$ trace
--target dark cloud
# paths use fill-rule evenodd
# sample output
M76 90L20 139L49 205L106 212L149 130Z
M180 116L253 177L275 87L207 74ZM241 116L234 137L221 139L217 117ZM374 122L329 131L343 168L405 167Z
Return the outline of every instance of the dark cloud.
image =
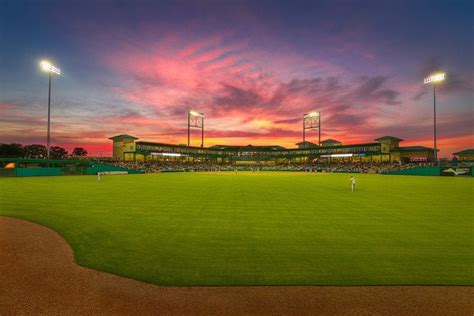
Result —
M354 90L350 93L349 98L354 99L351 101L371 101L382 102L386 104L392 105L401 104L397 99L400 93L397 91L392 89L384 88L385 83L387 82L388 78L384 76L376 76L372 77L360 77L361 82L359 86L356 86Z
M287 94L310 93L315 93L319 92L322 88L323 78L314 78L312 79L295 79L286 84L282 84L281 87L282 93Z
M332 116L324 123L331 126L343 126L347 128L347 126L351 126L359 129L359 126L363 124L367 123L368 119L367 115L363 114L336 114Z
M223 95L215 98L214 103L221 108L231 108L234 110L245 108L251 108L259 105L263 103L264 99L257 93L255 89L245 89L232 85L227 84L223 84Z
M419 138L423 138L429 135L428 138L432 137L433 120L432 115L427 115L424 119L418 120L416 124L405 124L402 126L385 126L372 128L368 125L366 128L366 132L372 135L392 135L406 139ZM437 123L438 137L442 138L447 137L456 137L472 134L473 130L472 125L472 115L469 113L459 113L459 114L440 117Z

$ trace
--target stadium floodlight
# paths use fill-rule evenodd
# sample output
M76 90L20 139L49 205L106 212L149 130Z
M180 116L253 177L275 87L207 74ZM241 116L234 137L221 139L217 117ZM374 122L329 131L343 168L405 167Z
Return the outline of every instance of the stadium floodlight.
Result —
M424 78L424 84L426 84L432 82L436 82L445 80L445 73L438 73L440 74L435 74L430 76L426 78Z
M315 117L319 116L319 112L312 112L304 115L308 116L306 117Z
M203 117L203 113L202 113L195 111L189 111L189 114L193 116Z
M320 145L321 133L321 117L320 112L312 111L314 112L307 113L303 115L303 148L306 148L306 130L309 129L313 129L317 128L318 130L318 145Z
M189 111L188 112L188 122L187 126L188 134L188 146L190 146L190 131L191 127L201 128L201 147L203 147L204 143L204 114L201 112L191 110Z
M48 73L49 78L48 99L48 110L47 131L47 157L49 160L50 156L50 112L51 90L51 74L53 73L59 75L61 75L61 70L53 65L48 61L44 60L40 62L40 66L42 70Z
M434 158L436 162L437 160L437 138L436 117L436 82L440 82L445 80L445 73L438 73L430 76L426 78L424 78L424 84L432 83L433 87L433 98L434 118Z
M61 75L61 70L50 63L49 61L44 60L40 62L41 69L46 72L50 72L54 73L58 75Z

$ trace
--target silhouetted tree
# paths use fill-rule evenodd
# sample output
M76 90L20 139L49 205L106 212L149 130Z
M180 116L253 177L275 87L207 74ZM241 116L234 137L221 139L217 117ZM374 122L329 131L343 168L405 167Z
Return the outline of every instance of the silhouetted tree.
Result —
M50 148L50 158L53 159L65 159L67 156L68 152L65 148L58 146L53 146L51 147Z
M24 157L25 153L25 151L22 145L20 144L14 143L10 143L12 144L0 144L0 157L13 157L17 158Z
M87 150L84 150L86 149L80 147L76 147L76 149L75 147L72 153L73 156L87 156L88 154Z
M25 151L25 155L26 157L35 158L42 158L46 157L47 153L47 151L46 146L39 144L30 144L32 145L27 145L24 147Z

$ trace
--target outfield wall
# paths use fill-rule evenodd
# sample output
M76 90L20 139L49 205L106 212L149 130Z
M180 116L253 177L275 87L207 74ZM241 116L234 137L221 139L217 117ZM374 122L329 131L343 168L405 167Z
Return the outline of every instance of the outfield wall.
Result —
M103 173L122 173L135 174L144 173L142 171L121 167L88 161L86 162L82 161L79 163L75 163L71 161L35 160L28 160L26 165L17 165L18 161L23 164L25 164L24 160L15 161L16 168L0 168L0 177L23 177L46 176L78 175L95 175L100 172Z
M143 172L136 170L127 168L97 163L94 163L94 165L86 168L86 175L95 175L99 172L121 171L125 171L129 173L130 174L136 174L143 173Z
M41 176L61 176L62 172L61 168L16 168L15 171L15 175L18 177L22 177Z
M419 167L403 170L387 172L383 172L383 174L400 175L408 175L429 176L440 176L441 170L439 166L436 166L432 167Z
M464 176L462 177L469 176L474 176L474 167L462 167L464 166L459 167L455 166L451 167L444 166L440 167L439 165L434 167L419 167L405 170L388 172L384 172L384 174L401 175L407 175L430 176Z

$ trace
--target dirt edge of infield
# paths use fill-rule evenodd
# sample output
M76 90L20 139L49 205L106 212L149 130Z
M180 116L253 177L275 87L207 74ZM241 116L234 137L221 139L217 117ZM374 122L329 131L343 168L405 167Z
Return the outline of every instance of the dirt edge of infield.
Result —
M286 315L299 314L400 315L414 314L419 315L474 315L474 287L464 286L294 286L208 287L171 287L157 286L139 281L83 267L76 264L72 249L63 237L52 229L24 220L11 217L0 216L0 290L0 315L19 314L158 314L282 314Z

